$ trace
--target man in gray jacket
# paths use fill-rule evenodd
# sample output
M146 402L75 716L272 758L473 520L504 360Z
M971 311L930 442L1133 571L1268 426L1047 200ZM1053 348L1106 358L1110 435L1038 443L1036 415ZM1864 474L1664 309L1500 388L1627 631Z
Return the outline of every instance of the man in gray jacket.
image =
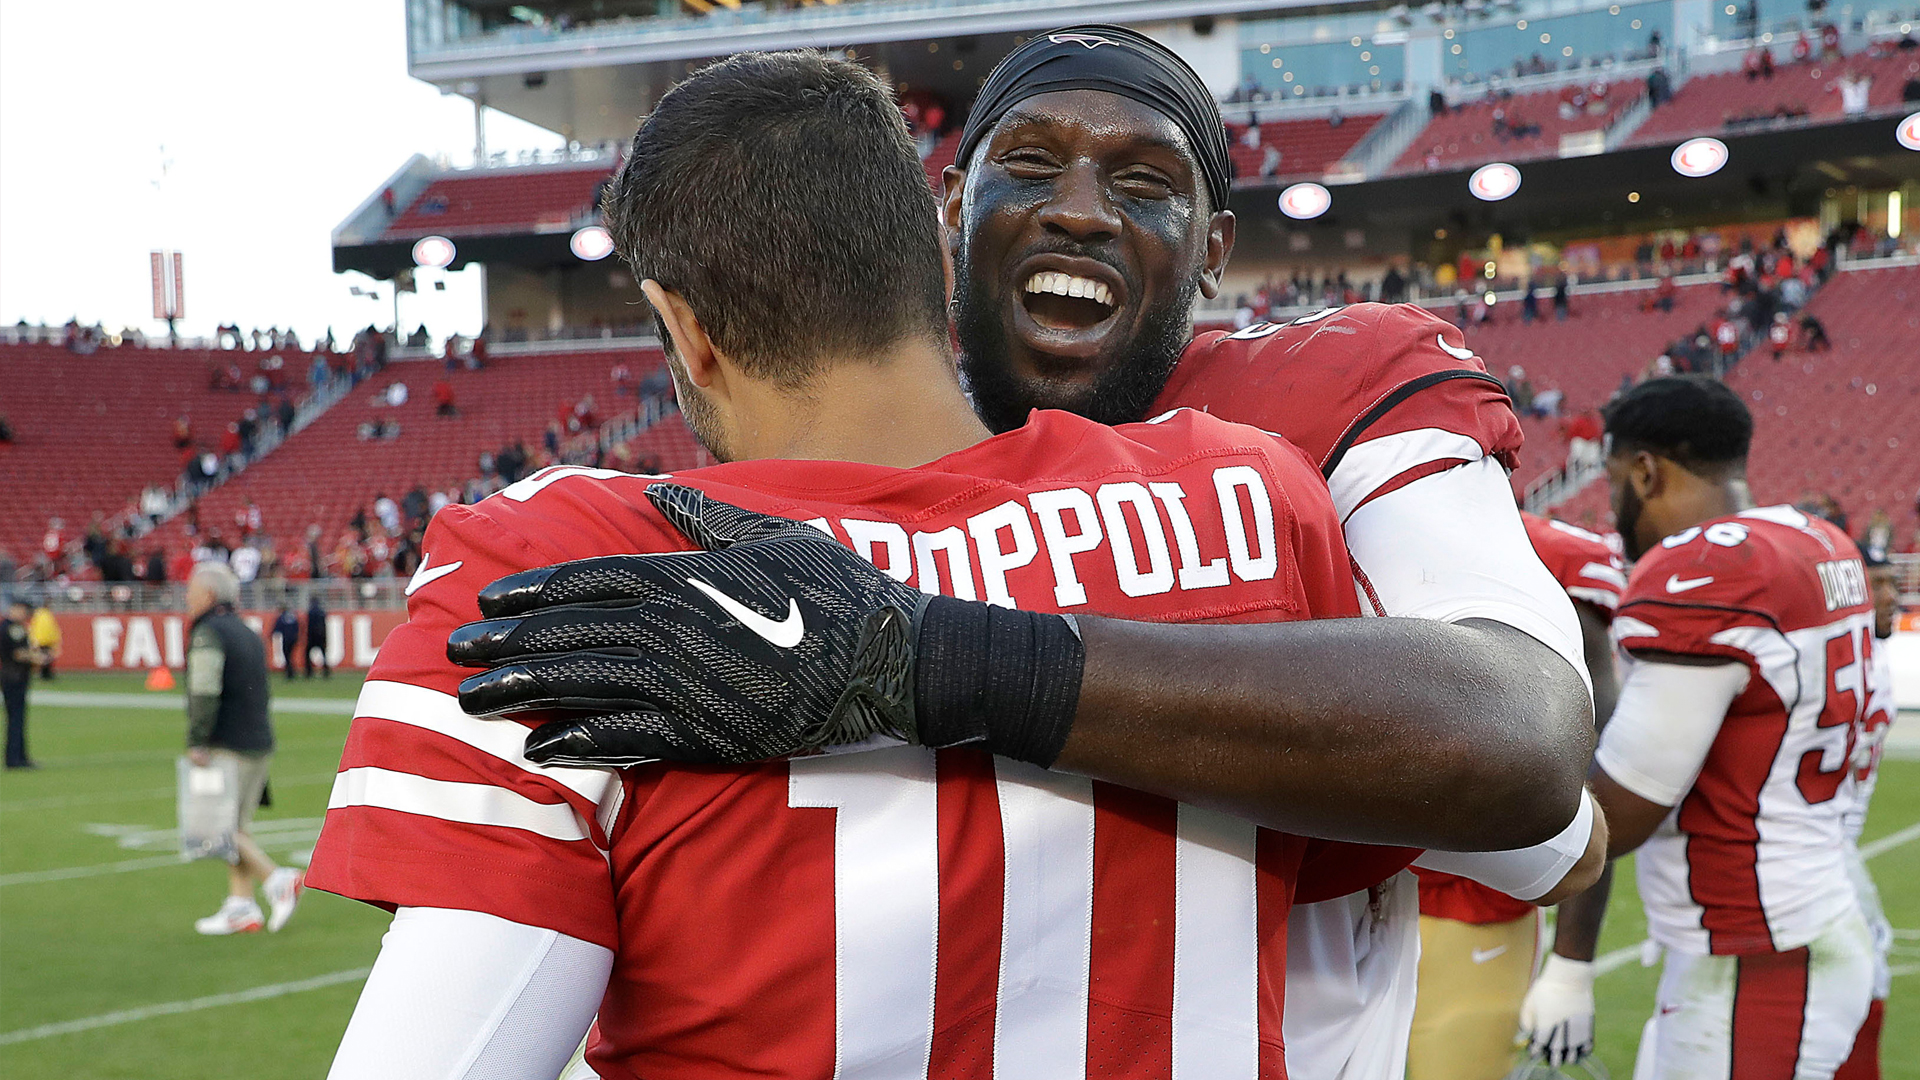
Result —
M239 797L235 827L236 861L229 868L229 894L218 912L195 922L200 934L217 935L280 929L293 914L303 883L303 875L291 868L278 867L255 843L248 830L263 793L274 745L266 654L261 637L236 614L239 583L231 568L215 561L196 564L188 583L186 601L191 627L186 669L187 755L195 766L217 765L237 779ZM265 919L255 898L256 886L265 891L270 913Z

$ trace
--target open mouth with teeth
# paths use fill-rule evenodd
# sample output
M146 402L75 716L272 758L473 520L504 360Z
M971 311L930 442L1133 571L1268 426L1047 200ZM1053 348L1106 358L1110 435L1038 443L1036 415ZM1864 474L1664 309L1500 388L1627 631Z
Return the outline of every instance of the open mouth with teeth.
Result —
M1089 278L1055 271L1041 271L1030 275L1023 287L1023 304L1037 326L1054 330L1080 330L1090 328L1104 322L1116 312L1116 305L1108 285Z

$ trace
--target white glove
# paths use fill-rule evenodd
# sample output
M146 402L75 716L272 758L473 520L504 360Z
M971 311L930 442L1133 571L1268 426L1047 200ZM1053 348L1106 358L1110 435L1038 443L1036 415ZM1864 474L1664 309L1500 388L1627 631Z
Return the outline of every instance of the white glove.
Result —
M1520 1013L1521 1035L1527 1039L1529 1054L1554 1066L1578 1062L1592 1053L1594 1041L1595 1003L1593 990L1594 974L1592 962L1573 960L1550 953L1539 975L1526 994Z

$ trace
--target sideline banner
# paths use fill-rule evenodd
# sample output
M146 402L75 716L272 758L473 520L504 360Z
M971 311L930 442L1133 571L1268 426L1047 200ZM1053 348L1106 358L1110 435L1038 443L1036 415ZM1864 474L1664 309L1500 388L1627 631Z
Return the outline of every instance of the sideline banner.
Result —
M59 667L69 670L144 670L157 667L183 668L187 621L181 614L147 613L66 613L55 614L62 636ZM387 634L406 620L406 612L396 610L329 612L328 616L327 658L334 668L363 669L370 666ZM242 619L265 638L277 611L242 611ZM278 641L267 641L267 654L271 670L283 670L282 656ZM304 646L305 618L301 611L302 634ZM296 664L300 664L300 653L296 648Z

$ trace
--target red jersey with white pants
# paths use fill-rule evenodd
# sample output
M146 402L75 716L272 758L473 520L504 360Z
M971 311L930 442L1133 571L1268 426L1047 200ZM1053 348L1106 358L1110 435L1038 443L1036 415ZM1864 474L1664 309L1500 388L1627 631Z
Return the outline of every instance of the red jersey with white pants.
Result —
M742 767L645 766L625 771L532 767L521 754L523 727L464 716L453 695L465 672L444 658L448 632L478 616L474 595L502 574L600 554L683 550L687 545L643 497L651 478L554 467L432 521L405 625L390 636L363 690L308 883L382 906L476 911L602 946L616 955L587 1060L602 1078L787 1077L1281 1077L1286 921L1296 884L1337 893L1364 886L1371 863L1348 869L1340 845L1309 842L1208 811L970 751L898 747ZM715 497L822 527L898 579L924 589L1026 607L1167 621L1272 621L1359 614L1349 560L1324 484L1298 450L1261 432L1185 411L1156 424L1109 428L1062 413L1040 412L1024 427L911 471L836 462L741 462L675 476Z
M1846 534L1822 520L1780 506L1752 509L1675 533L1639 560L1613 626L1631 681L1635 654L1647 651L1734 662L1747 667L1747 681L1720 722L1698 774L1669 817L1637 853L1637 877L1653 940L1669 949L1694 954L1746 955L1797 949L1856 906L1846 872L1844 819L1856 796L1850 764L1873 691L1873 621L1860 554ZM1640 770L1603 736L1596 763L1621 784L1638 793Z
M1185 351L1155 407L1196 409L1281 434L1302 449L1328 479L1349 549L1362 575L1364 607L1383 614L1446 621L1489 619L1516 627L1548 645L1584 674L1579 628L1570 603L1527 544L1506 477L1521 447L1522 432L1503 388L1453 326L1418 306L1367 304L1322 310L1296 320L1200 334ZM1294 1074L1314 1080L1396 1080L1403 1075L1416 980L1418 892L1412 873L1401 873L1372 889L1295 908L1289 930L1287 1041Z
M1625 568L1598 534L1561 521L1522 511L1521 517L1529 540L1545 566L1573 600L1585 602L1610 622L1626 584ZM1536 915L1536 904L1515 898L1473 880L1440 871L1415 868L1420 881L1420 911L1424 915L1477 925L1511 922Z

